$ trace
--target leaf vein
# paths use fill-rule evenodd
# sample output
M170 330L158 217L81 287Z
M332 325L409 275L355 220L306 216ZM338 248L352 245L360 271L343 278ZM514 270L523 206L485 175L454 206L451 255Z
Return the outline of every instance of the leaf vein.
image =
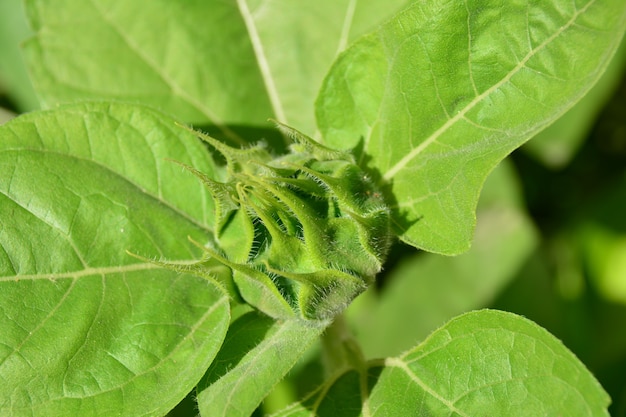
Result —
M427 148L470 111L492 93L496 91L505 84L522 69L526 67L527 62L564 32L574 25L579 16L587 10L596 0L590 0L584 7L577 11L567 23L561 27L534 49L529 51L529 53L510 71L498 82L475 98L456 114L415 148L383 174L383 179L389 181L410 163Z
M163 269L161 266L148 263L137 263L117 266L101 267L87 267L80 270L61 272L48 273L28 274L8 276L0 276L0 282L28 280L49 280L68 279L66 278L74 279L96 275L103 275L115 273L122 273L146 270ZM182 263L196 263L197 259L192 261L176 261Z
M225 136L237 143L242 145L248 143L228 127L211 109L207 107L195 97L181 87L174 79L170 77L151 59L141 50L140 46L135 44L124 32L105 12L97 3L95 0L90 0L91 4L100 14L104 22L108 24L128 46L130 50L134 53L154 71L172 91L172 94L179 96L190 104L207 117L212 124L222 131Z
M346 10L341 32L336 53L336 56L345 49L348 43L349 38L356 7L358 0L349 0Z
M246 0L237 0L237 4L241 15L248 32L257 61L274 113L275 118L282 123L288 123L283 107L272 73L265 51L252 14L247 4Z
M414 382L427 393L442 403L452 411L463 417L470 417L469 415L456 407L453 402L447 399L442 396L429 386L410 369L405 362L397 358L388 358L384 361L386 366L399 368L406 373L413 382Z

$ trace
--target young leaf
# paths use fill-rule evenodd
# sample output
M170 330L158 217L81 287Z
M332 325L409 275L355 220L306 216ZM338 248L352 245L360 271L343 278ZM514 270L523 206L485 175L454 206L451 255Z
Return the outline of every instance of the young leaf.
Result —
M436 331L420 345L398 357L369 362L367 369L350 369L337 375L305 401L292 405L272 417L374 415L447 415L470 416L490 415L499 416L608 416L606 408L611 400L584 365L558 340L533 322L510 313L490 310L483 310L464 314L454 319Z
M211 416L246 417L250 415L270 391L284 376L317 338L328 324L327 322L306 322L297 320L275 321L254 311L240 316L230 327L223 346L204 378L198 385L197 400L201 416Z
M399 14L378 30L358 41L337 60L326 79L318 97L316 108L319 125L326 143L337 148L363 147L362 162L379 173L381 181L389 185L388 196L396 199L396 215L400 236L405 242L430 251L455 254L468 249L474 223L474 212L480 188L487 175L501 159L573 105L598 79L618 46L626 25L626 4L621 0L572 2L508 3L470 0L464 3L435 0L416 4Z
M165 258L182 262L195 261L201 252L187 240L187 236L206 241L212 213L212 202L196 179L165 159L167 155L212 171L212 162L196 139L174 126L173 121L152 110L127 105L90 103L23 115L0 127L0 322L0 332L3 336L0 360L0 415L163 415L184 397L202 376L221 344L229 322L228 296L212 280L165 270L127 255L128 250L154 259ZM180 193L186 188L190 195Z

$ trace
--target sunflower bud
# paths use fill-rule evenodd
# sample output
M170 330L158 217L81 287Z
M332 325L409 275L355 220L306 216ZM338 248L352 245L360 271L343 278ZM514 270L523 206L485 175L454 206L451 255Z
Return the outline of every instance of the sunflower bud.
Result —
M203 248L209 255L232 269L239 293L246 302L274 318L328 319L341 311L374 280L374 276L380 271L391 241L390 212L376 186L356 164L351 154L326 148L299 132L280 124L279 128L295 140L286 156L274 157L262 146L245 149L234 149L204 134L195 132L225 157L229 178L224 182L217 182L191 169L208 187L215 202L215 240Z

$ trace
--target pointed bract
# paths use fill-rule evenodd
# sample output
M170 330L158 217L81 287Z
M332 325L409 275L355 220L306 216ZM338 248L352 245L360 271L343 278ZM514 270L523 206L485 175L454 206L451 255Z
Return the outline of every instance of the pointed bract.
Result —
M196 134L225 156L229 177L223 184L190 167L182 165L200 179L209 189L216 203L216 243L202 247L209 256L232 269L239 293L246 302L272 317L282 319L324 320L331 318L342 310L373 281L385 258L393 235L390 228L390 212L374 183L355 163L351 154L325 147L293 128L277 123L279 129L295 141L285 156L273 157L261 146L245 149L234 149L202 133ZM222 242L231 242L227 247Z

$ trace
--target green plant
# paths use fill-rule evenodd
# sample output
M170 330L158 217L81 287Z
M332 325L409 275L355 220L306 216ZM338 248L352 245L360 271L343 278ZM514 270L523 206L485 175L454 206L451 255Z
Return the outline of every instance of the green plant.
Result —
M42 110L24 114L0 126L0 335L0 410L7 415L164 415L184 399L196 402L201 415L247 416L262 406L275 415L606 415L610 398L589 371L560 341L536 324L515 314L491 310L467 311L484 306L531 253L537 239L522 210L509 165L503 164L489 179L479 207L491 218L477 234L473 258L426 258L386 271L390 288L379 297L368 290L343 314L345 307L371 284L387 258L410 246L445 255L456 255L470 248L480 189L501 160L572 107L600 78L619 45L626 26L626 7L621 0L567 2L415 1L346 2L158 1L147 2L26 0L26 11L35 35L24 44L24 53ZM392 283L408 288L451 267L475 272L484 287L439 315L427 299L435 293L393 290ZM433 330L453 314L460 314L417 344L419 332ZM379 336L398 324L401 329L388 338ZM279 130L266 119L276 118Z

